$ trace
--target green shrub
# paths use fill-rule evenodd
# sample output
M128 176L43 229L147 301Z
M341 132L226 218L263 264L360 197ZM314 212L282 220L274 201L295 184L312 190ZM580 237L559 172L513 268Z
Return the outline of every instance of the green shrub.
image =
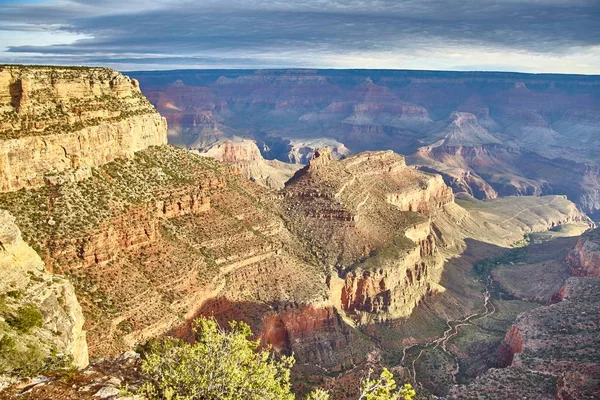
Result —
M142 373L146 381L137 392L149 399L184 400L202 399L207 400L232 400L236 399L253 400L291 400L295 398L290 386L290 369L294 362L293 357L283 357L278 361L268 350L259 350L259 341L248 340L252 333L248 325L242 322L230 322L230 330L222 329L214 319L202 317L194 322L194 328L197 338L196 344L188 344L179 339L169 338L150 341L138 351L143 353ZM378 379L371 379L372 371L361 383L360 400L412 400L416 394L409 383L398 388L390 372L385 368ZM329 393L321 389L316 389L307 396L305 400L330 400Z
M370 371L368 377L364 380L361 381L361 392L359 400L412 400L416 394L416 393L410 384L405 384L398 389L392 374L387 369L383 369L378 379L371 379L372 370Z
M148 343L141 369L147 380L139 392L150 399L167 399L190 400L194 399L221 400L245 399L250 400L293 400L294 396L290 390L290 369L294 362L293 357L283 357L279 360L275 359L269 350L259 350L259 342L247 339L253 334L248 325L242 322L231 322L229 331L221 328L214 319L200 318L194 324L197 340L196 344L188 344L178 339L168 338Z
M133 325L130 321L126 320L124 320L120 322L116 326L118 330L126 334L130 333L134 330L134 326Z
M306 400L328 400L331 398L330 397L329 393L321 389L316 389L307 396Z
M1 339L0 337L0 355L8 354L15 350L14 349L16 344L15 339L5 334Z
M28 304L18 309L17 314L7 318L8 324L12 327L23 333L29 332L32 328L37 327L41 327L43 322L43 317L41 312L38 307L32 304Z

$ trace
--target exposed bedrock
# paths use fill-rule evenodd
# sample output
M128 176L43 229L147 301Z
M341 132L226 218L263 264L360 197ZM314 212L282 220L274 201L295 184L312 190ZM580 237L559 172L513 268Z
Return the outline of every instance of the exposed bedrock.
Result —
M0 209L0 293L2 301L0 336L5 346L0 356L0 373L23 373L20 369L26 367L34 371L41 369L46 358L57 353L72 357L72 365L81 369L88 365L88 351L82 309L75 295L73 285L65 277L47 272L39 255L22 239L20 230L15 223L15 218L5 211ZM39 325L25 331L14 323L23 307L31 307L41 313L42 320ZM27 365L19 365L19 359L26 360Z
M569 266L572 275L577 276L600 277L600 229L596 229L581 236L573 250L568 254L565 260Z
M421 147L411 160L423 165L422 169L441 173L445 182L457 192L466 192L480 199L494 198L498 196L565 194L586 213L593 214L600 210L600 167L596 164L571 160L559 157L552 159L518 147L499 144L484 144L477 146L433 146Z
M161 117L141 93L138 83L114 71L100 68L68 68L48 67L0 66L0 136L3 140L0 144L0 192L42 186L56 174L70 170L70 180L80 180L91 176L90 167L97 167L120 157L132 157L133 153L149 146L166 144L166 120Z
M600 339L598 335L600 310L599 296L600 278L570 277L566 282L556 303L536 308L520 314L508 332L498 352L502 365L507 368L489 370L468 385L459 385L452 387L448 399L474 399L479 397L477 393L486 393L490 399L505 399L508 393L512 398L569 399L591 399L600 397L600 385L598 379L600 375Z

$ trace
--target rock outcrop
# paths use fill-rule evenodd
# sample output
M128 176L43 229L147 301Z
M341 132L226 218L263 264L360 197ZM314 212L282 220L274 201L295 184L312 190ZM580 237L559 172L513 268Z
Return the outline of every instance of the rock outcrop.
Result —
M287 180L291 178L296 171L302 167L300 165L287 163L277 160L265 160L262 155L255 141L238 138L234 138L230 140L217 142L207 147L200 149L197 153L203 156L211 157L219 161L228 163L233 165L240 170L241 174L252 181L260 184L266 187L276 189L281 189Z
M23 241L20 230L15 224L15 218L5 211L0 209L0 340L2 344L0 355L0 373L25 375L38 373L54 366L67 365L83 368L88 365L88 353L82 309L75 295L73 285L65 277L49 273L45 270L43 261L36 252ZM41 316L38 321L36 315Z
M436 251L434 236L431 229L431 216L453 201L452 193L439 176L428 175L407 166L403 158L392 152L370 152L348 157L336 162L328 149L319 149L308 166L296 173L284 189L284 207L291 229L304 240L307 249L325 265L336 271L330 282L333 303L362 323L377 320L408 317L423 297L438 292L437 284L441 275L442 259Z
M596 229L581 236L578 241L574 249L567 255L566 260L567 264L569 265L571 274L575 276L600 277L600 229Z
M80 180L90 176L90 167L97 167L120 157L132 157L133 153L152 145L166 144L166 121L156 111L141 93L138 82L109 69L95 68L27 67L23 66L0 66L0 138L2 138L0 150L0 192L42 186L53 179L53 175L68 171L70 180Z
M156 108L169 118L171 130L181 132L179 136L172 136L172 143L181 145L180 137L185 137L185 147L196 140L204 146L224 137L238 135L272 143L278 140L310 141L315 138L339 141L354 152L391 149L404 155L415 155L408 161L437 170L455 191L464 191L481 199L507 195L566 195L586 213L593 214L600 210L599 150L600 106L600 81L597 76L541 75L503 73L425 71L323 70L205 71L136 72ZM272 157L288 163L290 152L281 151Z

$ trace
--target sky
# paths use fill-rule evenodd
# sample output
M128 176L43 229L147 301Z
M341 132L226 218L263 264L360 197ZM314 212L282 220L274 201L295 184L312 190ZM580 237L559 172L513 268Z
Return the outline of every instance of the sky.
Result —
M0 0L0 63L79 65L102 65L124 71L187 68L356 68L502 71L600 74L600 0L274 0L200 0L190 1L160 0L149 1L133 0Z

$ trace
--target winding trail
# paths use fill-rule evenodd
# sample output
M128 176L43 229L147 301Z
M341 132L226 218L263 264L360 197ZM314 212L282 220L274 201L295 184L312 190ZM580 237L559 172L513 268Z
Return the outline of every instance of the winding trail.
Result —
M528 207L520 211L512 217L508 218L503 221L499 223L499 225L503 225L507 222L512 220L516 218L523 213L531 210L535 208L543 207L548 206L554 203L558 198L559 197L554 197L552 200L544 204L535 205L530 207Z
M459 328L463 326L473 325L472 321L478 321L487 318L496 312L495 307L491 301L491 297L490 288L492 284L492 278L488 274L486 287L486 291L482 293L484 302L484 311L480 313L476 313L457 320L451 320L445 321L448 327L440 337L424 343L415 344L408 346L403 349L402 357L400 365L405 366L406 359L408 351L414 348L421 348L416 358L413 360L408 369L413 382L417 383L416 363L426 351L431 351L439 348L449 357L454 360L455 366L454 370L451 375L453 384L457 384L456 377L460 371L460 367L458 357L454 355L451 351L447 349L447 342L459 333Z

